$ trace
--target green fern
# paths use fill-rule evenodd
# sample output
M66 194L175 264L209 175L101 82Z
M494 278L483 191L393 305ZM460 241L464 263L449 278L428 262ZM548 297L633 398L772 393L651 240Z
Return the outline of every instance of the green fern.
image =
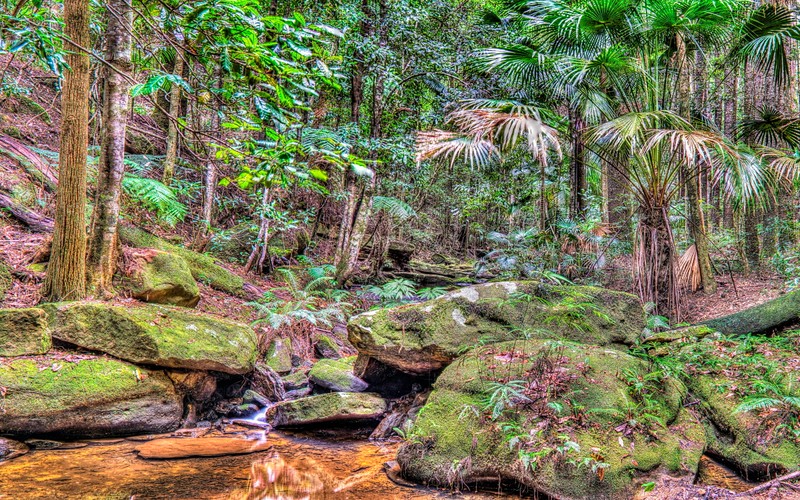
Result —
M382 211L399 220L407 220L417 216L416 211L409 205L403 201L397 198L382 196L375 196L373 199L373 209L377 212Z
M183 221L188 213L188 208L178 200L177 196L171 188L156 180L127 174L123 177L122 185L124 192L136 202L148 209L154 211L159 218L171 226Z

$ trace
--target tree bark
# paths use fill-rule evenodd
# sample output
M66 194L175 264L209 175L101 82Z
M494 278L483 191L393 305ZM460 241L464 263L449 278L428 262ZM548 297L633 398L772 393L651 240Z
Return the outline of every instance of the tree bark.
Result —
M86 293L86 225L85 220L86 198L86 171L87 163L90 74L89 56L78 47L90 47L89 19L89 3L84 0L64 0L64 37L70 41L65 44L68 51L66 61L70 68L64 75L60 145L59 176L52 252L43 289L43 295L48 301L77 300L84 298Z
M112 282L117 260L117 228L120 210L121 185L124 172L124 155L128 115L129 87L127 76L131 73L132 13L130 0L108 0L107 9L106 58L104 100L103 106L104 124L91 233L87 265L89 292L98 295L109 295L112 291Z
M173 83L170 90L170 103L169 112L170 114L167 135L166 155L163 165L163 171L162 182L166 185L170 184L173 176L178 154L178 142L179 140L177 119L180 114L181 104L181 86ZM182 76L184 64L183 58L180 50L176 46L176 52L173 70L173 75Z
M585 125L582 118L577 110L572 110L570 120L571 130L570 130L572 146L572 157L570 165L571 194L570 199L570 218L576 220L585 218L586 202L585 194L587 189L587 184L585 158L585 145L583 136Z
M675 320L680 320L677 277L675 262L674 240L669 222L668 207L641 207L640 212L640 219L637 231L637 242L635 255L636 285L643 302L655 304L654 314L668 316Z

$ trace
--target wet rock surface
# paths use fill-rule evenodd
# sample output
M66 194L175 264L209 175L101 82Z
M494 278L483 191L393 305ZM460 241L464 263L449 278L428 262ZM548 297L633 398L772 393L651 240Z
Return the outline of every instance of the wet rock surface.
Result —
M387 409L387 401L376 394L337 392L301 398L294 400L281 402L270 408L267 414L267 419L276 427L291 427L329 423L337 423L379 419Z

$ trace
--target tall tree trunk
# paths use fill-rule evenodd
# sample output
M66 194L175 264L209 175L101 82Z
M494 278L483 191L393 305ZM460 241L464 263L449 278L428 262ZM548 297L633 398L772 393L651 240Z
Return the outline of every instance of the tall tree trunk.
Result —
M91 294L108 295L112 292L112 281L117 259L117 227L120 209L121 184L124 173L124 156L129 96L128 76L132 68L131 58L132 28L132 10L130 0L109 0L107 7L106 58L103 111L104 127L102 141L88 258L88 287Z
M83 299L86 293L86 225L85 220L86 198L86 168L87 164L90 75L89 57L80 47L90 47L89 20L89 2L84 0L64 0L64 36L69 42L64 45L68 51L66 61L71 69L65 73L62 97L62 114L59 165L59 185L56 203L56 213L51 255L44 284L43 293L47 300L54 301Z
M570 132L572 145L572 157L570 165L570 186L571 190L569 215L571 219L576 220L585 218L587 181L586 174L584 133L585 125L582 118L577 110L571 110L570 115L570 122L571 128Z
M697 253L703 291L707 294L712 294L716 292L717 286L713 272L710 255L704 215L699 190L701 172L690 169L685 172L686 192L688 211L689 234L693 240ZM695 71L693 77L692 101L693 113L698 117L705 116L707 95L706 91L706 76L704 55L699 51L695 54ZM707 165L700 165L702 171Z
M171 183L178 155L178 145L179 139L177 118L179 117L181 108L181 86L172 82L170 93L169 121L167 135L166 154L163 166L163 171L162 182L167 185ZM173 69L173 74L181 77L183 73L184 63L181 51L178 44L176 36L176 51Z
M214 160L215 150L213 145L209 148L208 159L203 174L203 195L201 228L200 231L203 235L207 234L209 229L212 225L214 204L217 182L217 172ZM219 139L221 123L219 110L212 110L211 128L211 132L218 141ZM217 66L215 73L218 88L222 88L223 83L222 70L221 66Z

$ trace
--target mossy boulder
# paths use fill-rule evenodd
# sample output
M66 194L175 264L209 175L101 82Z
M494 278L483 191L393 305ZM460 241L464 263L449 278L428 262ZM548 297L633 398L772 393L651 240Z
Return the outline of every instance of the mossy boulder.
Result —
M336 392L362 392L366 390L368 386L366 382L354 375L353 370L356 356L336 360L330 359L322 359L315 363L308 374L310 381L315 385Z
M767 332L788 324L796 322L800 317L800 290L795 290L763 303L726 316L705 321L701 324L726 334L733 335L757 334Z
M426 302L367 312L352 318L348 325L349 340L361 353L410 374L423 374L443 368L463 353L476 345L525 338L549 338L573 340L589 344L625 347L635 343L645 325L645 315L638 298L626 293L585 286L555 286L534 282L498 282L467 287Z
M744 476L753 480L764 480L772 476L800 469L800 439L793 435L791 418L781 414L782 402L792 398L800 398L800 366L797 359L797 349L800 345L800 334L796 333L784 338L750 337L746 344L730 339L709 337L699 342L686 342L676 360L687 369L686 383L692 395L698 402L697 407L703 415L708 439L708 452L734 467ZM748 409L743 403L762 397L765 407Z
M290 427L320 424L334 422L346 422L370 420L376 420L388 410L387 401L375 394L367 393L355 393L335 392L292 400L278 403L269 410L268 417L275 427Z
M530 340L499 343L477 349L458 359L442 372L397 457L405 477L421 483L450 488L479 481L516 484L552 498L629 498L639 484L658 472L694 475L706 443L702 426L682 407L683 386L671 379L653 378L649 364L617 350L562 341Z
M140 364L205 371L211 370L234 374L243 374L252 371L257 357L257 339L253 330L248 326L188 311L184 309L151 305L142 305L135 307L123 307L97 302L74 302L43 305L48 312L50 329L54 338L90 350L104 352L121 359Z
M54 434L79 437L127 435L141 433L156 433L170 431L178 427L183 413L182 399L167 376L162 371L153 371L117 360L84 355L80 356L54 353L46 356L21 359L0 360L0 386L4 387L3 410L0 414L0 435L31 435Z
M49 351L52 344L51 337L48 329L47 316L43 309L36 308L28 308L24 309L0 309L0 357L4 357L43 354Z
M200 292L197 284L186 261L181 257L171 253L151 250L146 252L139 252L134 257L136 264L135 269L130 278L130 291L134 297L145 302L194 308L200 300Z
M120 226L119 231L121 240L131 246L138 248L149 248L164 251L182 257L187 263L195 280L207 284L213 288L234 295L244 295L244 282L241 277L217 264L212 257L192 251L183 247L168 242L152 234L138 228L127 226Z
M291 372L292 368L292 346L290 338L276 338L269 344L266 355L266 362L269 368L281 375Z
M318 337L314 347L317 354L322 358L333 359L337 359L341 358L338 345L330 337L325 335L322 335Z

